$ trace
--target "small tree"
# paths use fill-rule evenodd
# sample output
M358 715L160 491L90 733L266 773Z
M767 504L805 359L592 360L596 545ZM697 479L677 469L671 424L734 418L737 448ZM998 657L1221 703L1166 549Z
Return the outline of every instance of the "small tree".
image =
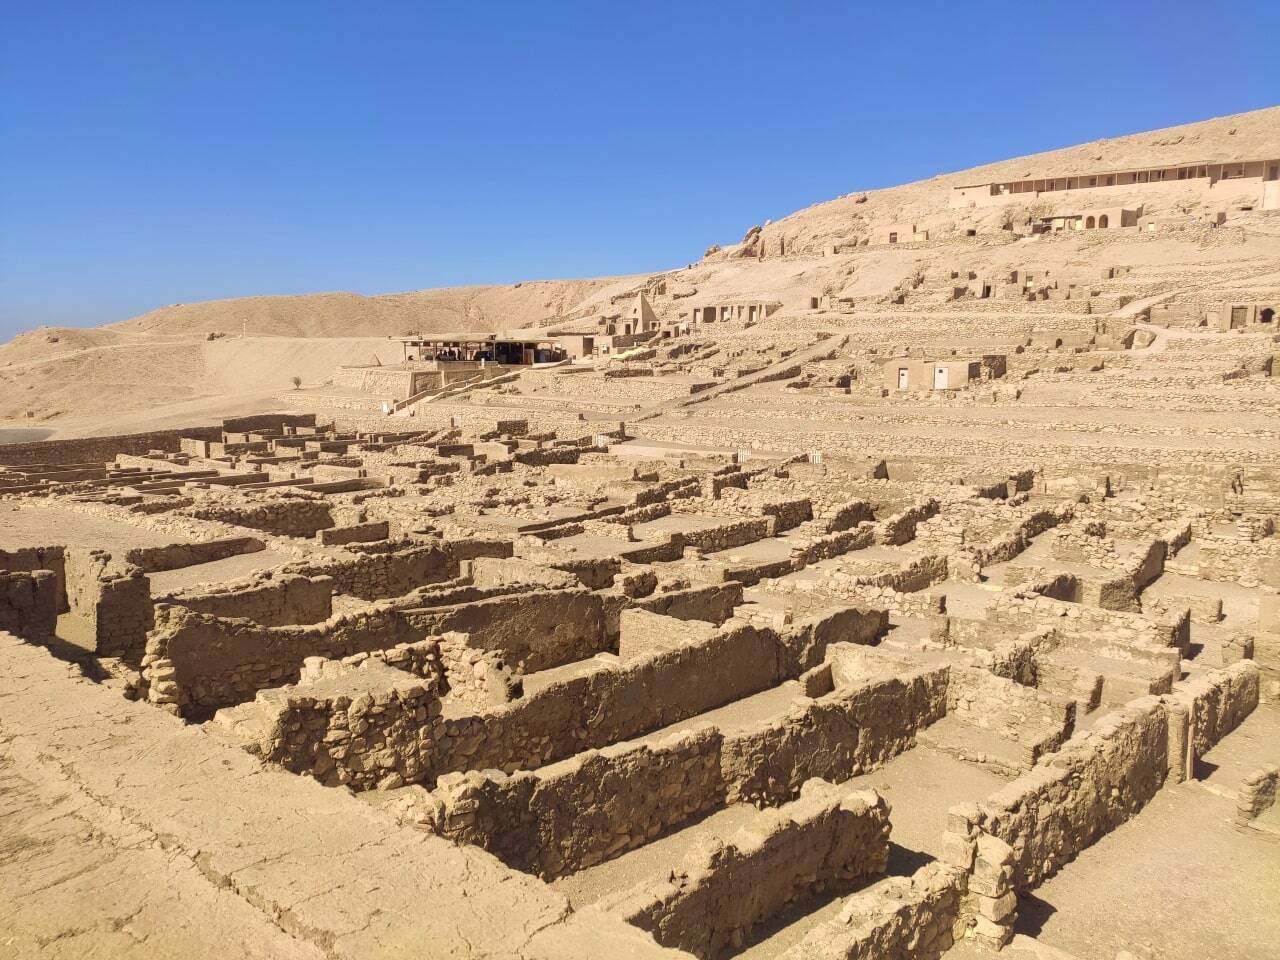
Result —
M302 382L302 378L298 376L292 376L292 383L295 389L300 389Z

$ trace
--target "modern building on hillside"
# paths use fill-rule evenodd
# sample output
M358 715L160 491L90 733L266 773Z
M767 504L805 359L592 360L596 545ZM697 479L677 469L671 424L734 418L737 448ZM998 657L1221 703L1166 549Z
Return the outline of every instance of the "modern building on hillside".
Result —
M953 208L982 207L1020 200L1029 201L1047 194L1121 187L1156 187L1164 185L1200 186L1207 193L1256 191L1262 209L1280 209L1280 159L1226 162L1200 162L1161 167L1097 171L1082 174L981 183L952 187L948 204Z
M917 229L916 223L906 222L896 222L874 228L871 237L871 243L875 245L886 245L902 243L924 242L929 239L929 231Z
M778 301L723 301L713 304L696 305L692 307L692 323L707 323L743 321L749 324L761 321L772 315L782 304Z
M1042 218L1040 222L1042 232L1056 232L1066 230L1074 230L1117 229L1125 227L1136 227L1142 214L1142 208L1106 207L1108 208L1093 208L1074 212L1058 213Z
M532 331L516 331L510 334L472 333L468 332L405 336L392 338L402 343L405 364L418 363L476 363L485 362L503 365L533 365L539 363L558 362L566 358L563 348L551 338L531 336Z
M1243 329L1256 326L1269 326L1274 329L1277 323L1277 312L1280 308L1280 299L1267 302L1228 302L1222 303L1206 312L1206 317L1209 326L1222 330Z
M993 354L974 359L970 358L916 359L905 357L893 358L883 364L882 371L882 383L888 389L901 391L948 390L959 390L975 382L1004 376L1007 368L1007 359L1005 355Z

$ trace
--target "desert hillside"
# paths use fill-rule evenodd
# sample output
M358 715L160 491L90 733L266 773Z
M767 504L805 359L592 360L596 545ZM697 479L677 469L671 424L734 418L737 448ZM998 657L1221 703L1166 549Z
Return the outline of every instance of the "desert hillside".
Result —
M1159 238L1096 234L1019 239L1002 229L1008 208L950 209L949 192L953 186L1003 179L1164 164L1280 158L1280 107L1035 154L879 191L854 192L753 229L740 243L711 247L705 259L691 266L651 275L434 289L372 296L343 292L245 298L166 306L131 319L94 329L37 328L0 347L0 420L6 430L34 428L59 436L108 432L170 420L180 412L188 421L268 405L297 378L307 386L323 385L343 363L385 363L396 359L397 347L385 338L410 332L485 331L597 318L644 289L662 320L679 320L696 303L746 299L780 301L785 311L805 310L813 297L858 298L886 295L911 274L962 258L966 265L986 271L1035 267L1086 273L1114 262L1155 271L1222 261L1238 273L1264 272L1274 260L1279 229L1272 218L1256 217L1207 234L1197 230ZM1096 197L1097 204L1133 204L1152 212L1202 209L1203 200L1166 193L1156 197L1117 186ZM930 243L891 249L869 243L877 226L907 221L929 231ZM1243 199L1226 196L1213 203L1243 209ZM1086 191L1077 191L1072 203L1091 203Z

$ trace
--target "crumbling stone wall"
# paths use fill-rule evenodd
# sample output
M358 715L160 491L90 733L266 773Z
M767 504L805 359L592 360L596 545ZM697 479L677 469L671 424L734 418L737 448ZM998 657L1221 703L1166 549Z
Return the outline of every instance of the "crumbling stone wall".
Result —
M1259 701L1260 674L1257 664L1249 660L1241 660L1224 669L1201 675L1179 684L1173 692L1171 700L1187 714L1188 725L1186 769L1191 774L1195 762L1243 721L1256 707Z
M124 560L145 573L157 572L182 568L264 550L266 545L262 540L251 537L236 537L193 543L177 543L164 546L135 548L127 550L124 555Z
M947 667L910 670L901 677L881 677L842 687L794 706L786 713L753 730L742 731L724 741L720 760L727 802L746 802L758 805L776 805L795 796L804 781L814 776L839 782L872 769L914 745L917 732L944 717L946 710Z
M937 960L963 935L964 926L960 920L960 906L967 878L962 870L938 861L922 867L909 877L888 877L847 898L836 917L813 928L797 943L781 955L779 960L879 960L901 957L913 960Z
M442 773L471 769L530 770L591 748L599 748L673 723L775 685L780 678L777 634L736 624L703 641L686 644L625 664L605 654L573 676L549 684L533 694L471 714L454 712L421 727L414 748L420 780L429 783ZM229 676L210 668L208 652L210 619L184 612L182 623L151 635L155 658L147 669L150 699L191 711L185 704L223 706L250 698L267 675L280 674L277 684L297 680L304 657L315 655L321 639L330 644L385 646L394 621L368 616L352 629L320 637L314 627L273 628L269 631L239 631L222 641L256 650L279 648L269 661L254 662L237 649L236 671ZM245 738L267 759L276 759L279 748L271 746L269 733L260 725L241 728ZM304 737L288 747L291 756L307 757L324 748ZM276 701L281 715L291 712L288 699ZM288 718L277 720L288 728Z
M634 606L654 613L682 620L701 620L719 624L733 616L735 607L741 603L743 598L743 589L740 583L732 582L657 593L638 601Z
M685 545L707 552L714 552L733 549L771 536L774 532L774 521L768 518L753 518L719 524L713 527L699 528L691 528L682 532Z
M384 540L390 536L390 529L388 521L383 520L351 524L346 526L323 529L318 532L319 542L323 545L338 545L350 543Z
M915 504L880 521L876 539L879 543L887 545L902 545L912 540L918 524L936 515L940 509L940 503L935 499L931 498L920 503Z
M45 546L19 548L11 550L0 550L0 571L17 572L32 572L42 570L48 570L54 574L58 613L67 613L67 602L65 580L65 552L62 546L51 545Z
M720 806L724 796L719 759L720 732L713 728L678 733L659 743L620 744L585 752L535 771L519 772L509 776L493 771L449 774L441 777L434 795L436 810L433 829L455 841L481 846L512 867L550 879L578 871L641 845L668 829Z
M282 536L313 538L318 531L335 526L330 503L314 495L306 497L295 494L276 494L269 499L253 500L244 497L219 499L208 498L180 511L182 515L204 520L212 520Z
M0 444L0 464L16 465L35 463L48 464L107 463L120 453L140 455L155 450L170 452L178 451L180 437L193 437L219 441L222 435L222 426L184 428L115 436Z
M58 578L51 570L37 570L29 572L0 572L0 631L8 632L25 639L44 639L52 636L56 630L59 602Z
M1247 825L1275 804L1280 781L1280 767L1274 764L1268 764L1247 774L1243 780L1237 801L1235 821L1239 825Z
M469 635L449 631L440 638L439 653L445 680L442 687L453 704L479 709L512 701L522 693L521 682L506 661L504 652L499 649L486 649L471 645Z
M1013 888L1016 892L1033 888L1094 842L1136 814L1164 784L1168 765L1168 722L1164 705L1155 697L1143 697L1098 720L1090 731L1073 737L1044 762L976 805L967 804L951 809L961 835L986 834L1005 842L1014 852Z
M375 661L418 677L431 680L434 689L442 690L446 688L444 669L439 648L442 638L428 638L421 641L402 643L385 649L364 651L345 657L339 662L345 665L358 667L366 661Z
M147 633L154 623L149 579L136 567L116 561L105 551L73 549L65 553L66 586L69 614L81 620L87 625L94 651L98 656L117 657L137 663L143 655Z
M219 586L211 589L191 589L156 598L156 602L179 605L194 611L222 618L236 617L249 619L263 626L316 623L332 616L332 580L327 577L307 577L296 575L277 576L269 572L244 582Z
M947 695L947 713L975 727L992 731L1002 738L1022 746L1024 764L1031 767L1042 754L1057 750L1073 730L1075 718L1075 702L1054 696L998 676L981 668L952 667Z
M424 635L438 635L454 631L467 636L465 647L500 653L503 661L518 673L530 673L578 660L586 659L609 648L601 596L583 589L537 591L492 598L459 605L422 610L406 610L403 614L413 630ZM450 670L461 669L459 664L451 663Z
M803 569L805 566L871 546L875 542L877 531L875 525L870 522L863 522L853 529L847 529L813 537L808 542L797 544L792 550L790 561L793 569Z
M741 946L746 934L755 926L780 912L786 905L815 889L883 873L887 862L890 824L887 803L873 790L844 794L822 781L808 783L800 799L783 810L764 813L760 824L728 841L690 851L666 880L645 883L604 900L601 907L652 933L659 944L691 952L699 958L713 958L728 946Z
M401 596L420 586L457 577L459 555L449 545L431 544L416 544L381 553L355 553L339 558L299 562L286 566L283 571L308 576L326 576L332 579L334 592L367 600L375 600Z
M905 679L887 677L803 701L786 714L754 727L724 732L709 726L679 732L659 742L621 743L583 753L536 770L505 775L495 771L444 775L434 795L431 828L452 839L485 847L510 865L550 879L585 868L645 843L659 833L727 803L744 802L771 807L795 799L805 781L815 777L839 781L870 770L913 744L913 732L939 719L945 711L946 669L916 671Z
M1171 661L1177 650L1184 648L1189 627L1189 613L1173 622L1160 622L1144 616L1123 611L1115 611L1061 601L1021 591L1006 591L997 595L987 612L987 621L1021 632L1029 623L1050 622L1064 637L1082 639L1102 633L1113 637L1117 642L1132 646L1143 645L1152 648L1169 648Z
M257 691L297 681L305 658L316 656L334 659L423 639L423 634L415 634L396 611L374 608L357 614L337 616L316 624L266 627L247 620L218 618L179 606L163 605L156 607L156 628L146 637L143 676L150 702L170 706L182 716L200 717L222 707L253 699Z
M293 771L307 771L327 785L348 785L358 789L389 789L417 779L422 775L422 731L441 710L439 692L432 680L416 678L369 659L358 667L332 663L296 686L262 691L256 702L219 716L218 724L229 728L256 712L273 718L265 738L247 744L249 749ZM289 709L280 709L285 700Z

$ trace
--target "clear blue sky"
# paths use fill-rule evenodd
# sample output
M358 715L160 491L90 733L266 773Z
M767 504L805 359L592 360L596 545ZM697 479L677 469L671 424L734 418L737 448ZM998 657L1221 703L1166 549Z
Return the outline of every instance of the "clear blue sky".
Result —
M137 3L0 0L0 337L37 324L84 325L120 320L163 304L256 294L338 290L378 293L438 286L656 270L695 260L711 242L734 242L753 224L856 189L891 185L985 162L1104 137L1280 103L1280 2L944 2L565 2L349 3L277 0Z

